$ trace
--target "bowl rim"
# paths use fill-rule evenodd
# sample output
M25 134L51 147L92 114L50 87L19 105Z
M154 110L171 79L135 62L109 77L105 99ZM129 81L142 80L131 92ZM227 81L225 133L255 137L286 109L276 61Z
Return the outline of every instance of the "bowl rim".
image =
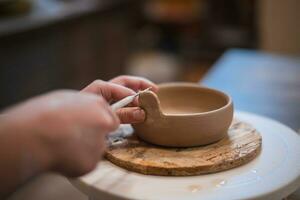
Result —
M191 87L195 88L202 89L213 92L222 96L227 100L227 103L221 107L219 108L204 112L192 113L182 114L184 113L176 114L167 114L163 112L162 111L160 105L159 105L161 113L165 116L168 117L177 117L196 116L211 115L226 109L232 106L233 106L233 102L231 96L230 96L224 92L219 90L204 86L201 85L196 83L182 82L172 82L168 83L164 83L158 84L159 88L170 87Z

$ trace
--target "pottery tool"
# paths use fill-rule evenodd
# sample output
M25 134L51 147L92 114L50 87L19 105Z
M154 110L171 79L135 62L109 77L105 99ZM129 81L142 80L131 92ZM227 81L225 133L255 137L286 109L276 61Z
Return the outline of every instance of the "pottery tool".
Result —
M111 107L114 112L119 109L126 106L127 105L134 101L134 99L142 93L150 90L152 88L150 87L146 89L141 91L138 91L136 94L128 96L115 103L111 105Z

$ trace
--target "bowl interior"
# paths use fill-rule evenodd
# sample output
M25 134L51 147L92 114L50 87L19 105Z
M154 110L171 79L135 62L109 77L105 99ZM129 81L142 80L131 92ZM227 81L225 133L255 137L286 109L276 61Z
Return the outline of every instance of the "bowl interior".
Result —
M223 107L229 103L229 99L226 95L221 92L214 90L197 86L164 86L159 88L159 90L157 94L160 101L161 108L162 112L166 115L187 114L193 114L207 112L211 111L216 110Z

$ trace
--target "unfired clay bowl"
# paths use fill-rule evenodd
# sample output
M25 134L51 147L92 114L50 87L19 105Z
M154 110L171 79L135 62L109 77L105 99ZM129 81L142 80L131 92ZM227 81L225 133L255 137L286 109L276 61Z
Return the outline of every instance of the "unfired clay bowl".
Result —
M227 135L227 131L232 121L233 115L233 104L231 98L227 95L219 91L213 89L202 87L197 84L183 83L169 83L165 84L161 84L157 93L149 92L142 93L139 97L140 107L144 109L146 113L146 120L142 123L133 125L136 133L141 139L147 142L159 145L173 147L189 147L210 144L218 141Z

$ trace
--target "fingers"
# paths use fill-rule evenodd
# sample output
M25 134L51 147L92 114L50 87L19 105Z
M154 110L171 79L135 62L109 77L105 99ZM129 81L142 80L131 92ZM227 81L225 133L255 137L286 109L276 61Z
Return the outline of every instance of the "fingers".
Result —
M119 109L117 112L117 114L121 122L121 123L126 124L139 123L144 121L145 119L145 112L141 108L135 107L127 107L125 108Z
M96 80L88 86L81 91L82 92L89 92L103 96L105 100L109 102L113 101L117 101L130 95L136 94L135 93L133 90L118 84L107 82L99 80Z
M134 91L142 90L146 89L150 87L152 91L157 92L158 88L157 85L150 81L144 78L131 76L120 76L113 79L109 82L98 80L95 81L82 90L81 92L87 92L97 94L102 96L107 102L112 103L113 101L117 101L130 95L132 95L136 93ZM137 98L128 106L137 106L138 104L138 100Z
M107 134L115 130L119 127L120 122L117 116L109 109L99 109L99 113L97 113L98 115L98 120L96 120L97 126L99 127L99 131L102 133Z
M90 93L76 93L76 95L72 96L71 101L65 103L64 108L63 106L64 113L60 115L63 119L65 118L63 114L68 115L74 120L76 120L78 124L76 125L84 125L84 126L97 129L102 130L106 133L113 131L118 128L120 122L117 116L112 110L107 102L102 96L98 96L94 94Z
M97 106L93 108L93 116L96 116L94 117L97 121L96 122L100 127L101 129L105 130L106 133L116 130L119 126L120 122L118 118L114 112L111 109L108 103L101 97L97 97L96 105Z
M151 87L151 89L153 92L157 92L158 88L156 84L155 84L149 80L141 77L129 76L128 76L122 75L124 76L119 76L109 81L112 83L118 84L130 88L135 91L147 89L147 88Z

